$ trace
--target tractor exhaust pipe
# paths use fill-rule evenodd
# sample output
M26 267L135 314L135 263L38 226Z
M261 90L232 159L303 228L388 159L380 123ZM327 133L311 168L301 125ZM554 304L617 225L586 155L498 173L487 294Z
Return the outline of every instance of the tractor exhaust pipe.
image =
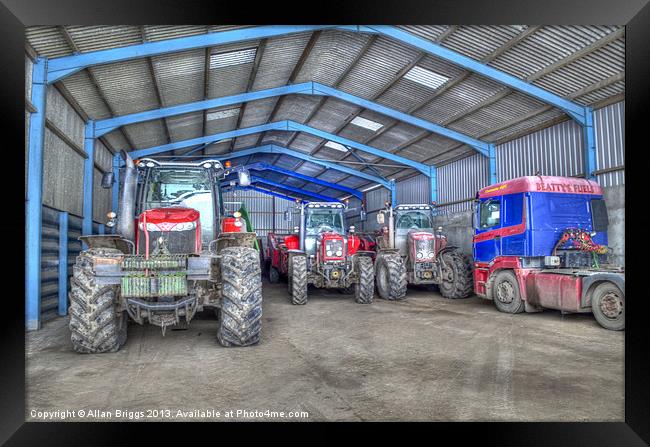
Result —
M137 171L133 160L127 152L122 149L121 154L125 161L125 165L122 189L119 201L117 232L124 238L133 241L135 240L135 226L134 221Z

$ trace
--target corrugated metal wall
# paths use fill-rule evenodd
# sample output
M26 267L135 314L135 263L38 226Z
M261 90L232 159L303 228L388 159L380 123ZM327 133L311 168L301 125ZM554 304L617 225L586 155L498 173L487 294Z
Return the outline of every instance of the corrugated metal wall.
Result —
M581 126L571 120L556 125L502 144L496 147L497 174L500 180L506 180L525 175L533 175L538 171L546 175L573 176L581 174L584 170L582 142L583 138ZM471 201L477 190L488 185L488 160L478 154L438 168L438 188L440 211L444 213L460 212L471 208ZM624 102L618 102L595 111L596 144L597 148L597 171L624 167ZM617 170L596 175L598 182L604 187L624 184L624 169ZM407 196L412 192L404 191L400 192L400 186L407 189L412 189L405 181L398 184L398 195L403 194Z
M615 168L624 167L625 139L625 105L623 101L595 111L595 120L597 155L597 169L601 170ZM622 169L611 172L597 175L599 184L606 187L625 184L625 171Z
M441 206L437 209L441 213L452 213L461 211L468 208L475 195L477 190L487 185L489 176L487 159L479 154L477 154L438 168L438 202Z

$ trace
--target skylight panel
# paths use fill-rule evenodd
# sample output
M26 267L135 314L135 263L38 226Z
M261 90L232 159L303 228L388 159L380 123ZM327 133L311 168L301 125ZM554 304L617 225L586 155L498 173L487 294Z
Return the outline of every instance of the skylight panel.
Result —
M332 141L328 141L324 146L328 147L335 150L343 152L348 152L348 150L345 146L338 143Z
M256 48L245 49L223 53L210 54L210 69L214 69L243 64L251 63L254 61L256 53Z
M430 88L436 89L442 85L449 80L449 78L440 74L436 73L432 71L418 66L415 66L405 74L403 78L413 81Z
M384 126L380 123L357 116L351 122L351 124L368 129L373 131L377 131Z
M239 108L233 108L229 109L207 112L206 120L209 121L227 118L235 116L238 116L239 112Z

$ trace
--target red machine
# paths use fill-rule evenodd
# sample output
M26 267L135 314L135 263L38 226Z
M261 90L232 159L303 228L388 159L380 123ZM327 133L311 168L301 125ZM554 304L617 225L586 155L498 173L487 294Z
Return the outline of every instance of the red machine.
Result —
M374 276L371 253L362 251L365 242L359 237L353 234L354 227L350 227L350 234L345 233L345 205L340 203L312 202L300 207L300 225L296 230L296 234L269 234L266 255L270 282L276 283L282 274L288 277L289 292L292 304L306 304L308 296L307 291L309 284L318 288L328 288L354 292L356 303L372 303L374 292L373 280Z

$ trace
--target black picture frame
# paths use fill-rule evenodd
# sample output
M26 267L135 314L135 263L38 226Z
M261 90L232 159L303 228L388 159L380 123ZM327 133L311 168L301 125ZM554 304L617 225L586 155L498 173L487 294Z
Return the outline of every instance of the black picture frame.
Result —
M527 445L641 446L650 443L650 349L647 319L650 313L643 282L648 237L643 216L647 199L641 195L650 189L644 185L644 160L649 149L645 135L650 108L650 9L647 0L626 1L548 0L542 2L458 0L436 1L358 1L291 4L186 0L103 1L97 0L0 0L0 48L2 81L0 87L5 158L3 184L15 185L5 189L5 215L1 220L6 286L2 295L2 365L3 379L0 383L0 441L9 445L68 444L99 445L134 444L134 435L145 436L148 443L169 440L175 432L189 443L201 431L215 442L221 442L224 433L249 443L251 434L267 440L301 439L305 442L332 440L339 441L352 430L365 430L381 437L405 433L411 435L401 441L424 439L434 443L466 441L475 436L480 444ZM291 426L271 424L223 424L216 428L211 424L176 425L171 424L75 423L25 423L24 262L24 213L18 191L24 179L16 166L23 166L24 126L24 26L53 24L116 24L273 23L318 23L498 24L626 24L626 133L627 137L626 198L630 205L626 231L632 241L627 245L627 324L625 338L625 423L517 423L321 424ZM296 435L288 433L288 428L314 431L318 433Z

